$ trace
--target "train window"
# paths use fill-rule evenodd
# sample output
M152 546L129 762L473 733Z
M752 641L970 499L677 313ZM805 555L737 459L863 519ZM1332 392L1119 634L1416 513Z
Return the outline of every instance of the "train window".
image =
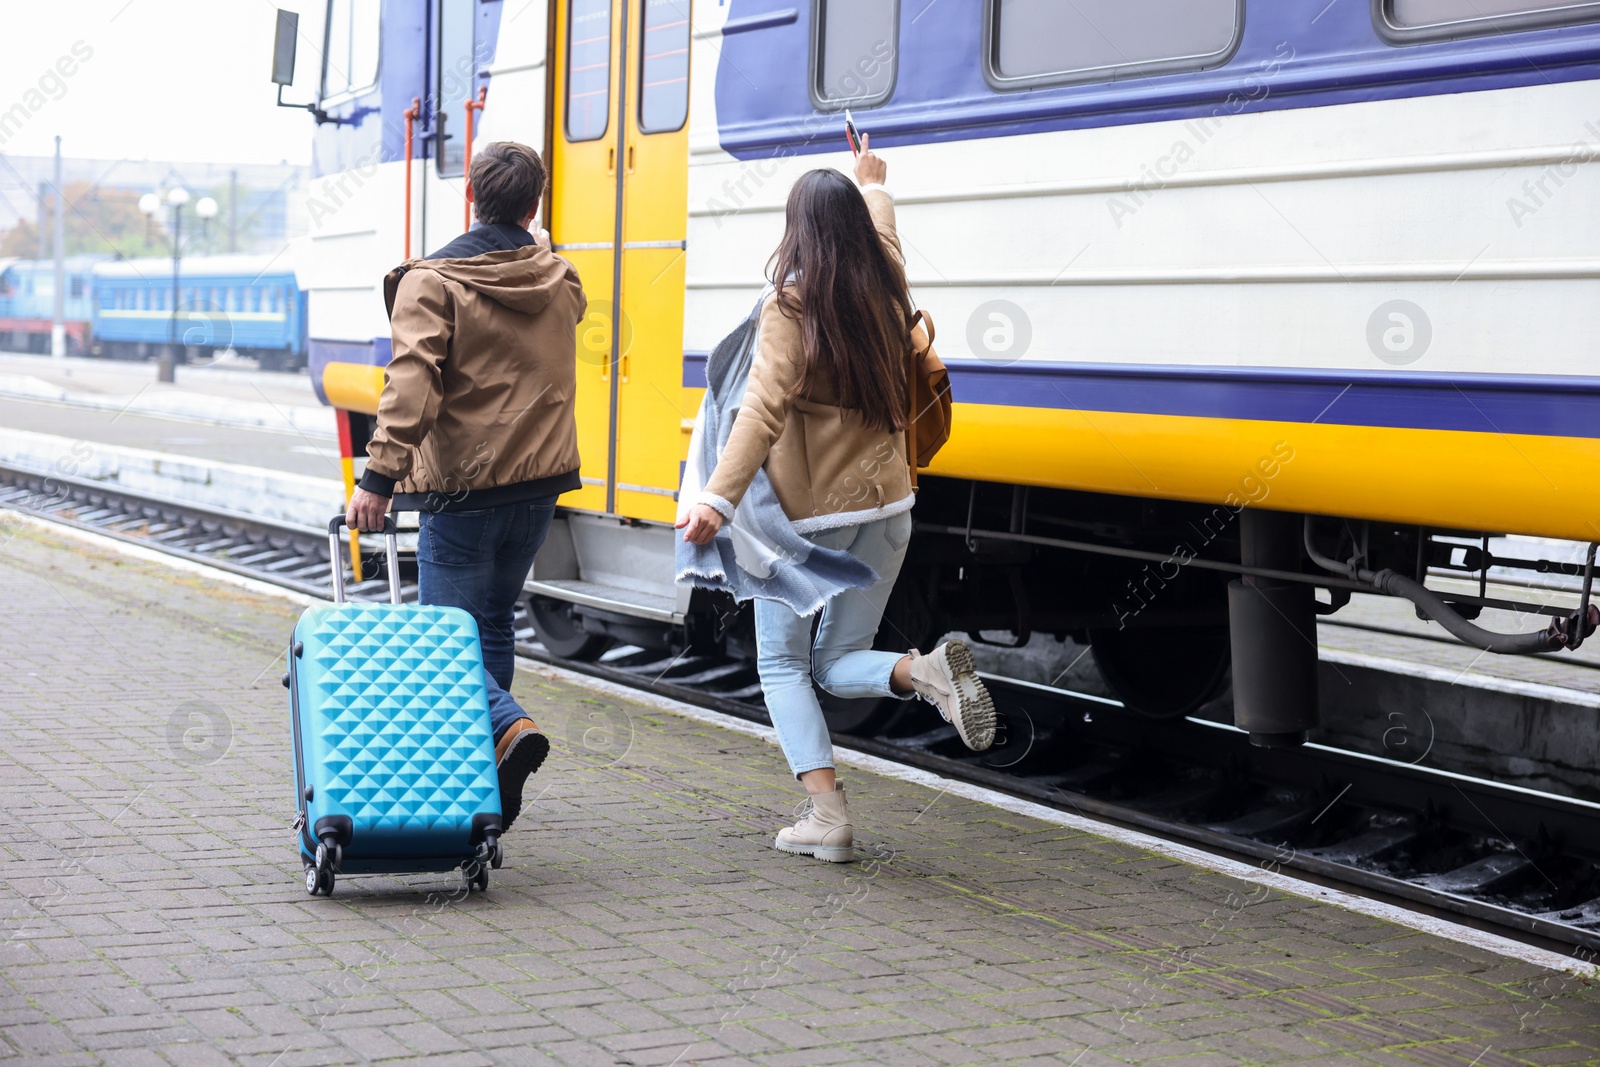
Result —
M379 66L379 47L380 35L379 0L330 0L326 12L326 44L323 61L322 96L324 100L367 90L376 84Z
M1233 53L1242 25L1242 0L1080 0L1064 4L1054 0L989 0L985 27L985 73L996 88L1016 88L1127 77L1131 75L1217 66Z
M1579 2L1556 0L1374 0L1374 10L1377 23L1386 36L1398 39L1452 37L1600 20L1600 2Z
M69 294L71 298L81 298L84 294L84 280L82 276L73 276L70 280L70 285Z
M898 0L817 0L814 8L812 97L814 105L821 111L873 106L887 101L892 93L897 71Z
M681 129L687 119L690 30L689 0L645 0L638 123L642 133L672 132Z
M568 66L565 111L566 136L572 142L596 140L604 136L608 128L611 43L611 0L571 0L569 7Z
M438 130L442 137L437 162L440 176L462 175L465 161L465 102L476 95L476 59L474 49L474 19L477 0L441 0L439 7L438 38Z

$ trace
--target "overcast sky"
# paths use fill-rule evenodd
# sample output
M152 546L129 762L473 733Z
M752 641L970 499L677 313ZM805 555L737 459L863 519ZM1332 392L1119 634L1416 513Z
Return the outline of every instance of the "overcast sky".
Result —
M20 127L0 126L0 152L10 155L47 155L59 133L65 155L76 157L255 163L309 163L313 122L306 110L277 109L270 77L275 11L279 6L302 12L296 87L285 98L305 101L319 73L322 0L55 0L51 3L7 4L5 33L0 33L0 120L18 104L31 112ZM64 56L77 70L62 78L55 67ZM90 57L78 63L73 47Z

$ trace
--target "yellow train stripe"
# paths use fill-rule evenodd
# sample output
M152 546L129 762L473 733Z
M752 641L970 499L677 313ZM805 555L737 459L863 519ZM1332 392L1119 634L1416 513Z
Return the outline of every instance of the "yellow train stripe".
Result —
M1536 535L1584 541L1600 540L1600 439L1336 425L962 404L955 404L953 438L936 458L930 473L992 481L1208 503L1247 503L1275 509L1439 527Z
M385 381L384 367L344 362L330 362L324 365L321 385L330 405L336 408L372 415L377 413L379 400Z
M219 315L238 322L284 322L287 316L282 313L233 311L212 307L186 307L180 310L184 315ZM102 319L120 319L154 321L166 321L171 319L173 314L170 309L138 310L112 309L100 309L97 314Z

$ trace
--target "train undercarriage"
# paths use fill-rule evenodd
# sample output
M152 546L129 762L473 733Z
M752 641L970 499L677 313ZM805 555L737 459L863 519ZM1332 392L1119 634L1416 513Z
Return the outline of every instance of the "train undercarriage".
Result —
M1154 718L1181 718L1231 690L1234 719L1259 747L1298 745L1318 723L1316 617L1339 611L1356 591L1416 597L1408 587L1444 570L1481 579L1478 593L1429 591L1418 612L1471 641L1520 641L1522 646L1490 651L1545 652L1578 646L1600 618L1589 598L1594 552L1586 565L1492 555L1483 534L1310 517L1290 513L924 477L910 547L875 642L883 650L925 649L952 631L984 644L1015 646L1040 633L1087 646L1108 687L1131 714ZM543 644L563 659L594 659L616 644L754 660L750 614L723 595L672 586L672 529L569 511L560 515L530 581L530 619ZM1487 596L1490 567L1562 574L1583 579L1583 602L1576 613ZM872 732L894 713L896 702L825 700L831 725L844 732ZM1548 627L1517 636L1489 634L1470 623L1487 606L1534 612ZM1374 584L1372 575L1387 575L1393 589Z

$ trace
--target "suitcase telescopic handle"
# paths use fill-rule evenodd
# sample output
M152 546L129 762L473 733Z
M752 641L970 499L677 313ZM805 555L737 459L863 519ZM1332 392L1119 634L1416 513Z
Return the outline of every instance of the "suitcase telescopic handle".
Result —
M390 594L390 603L398 605L402 603L398 561L397 527L391 515L385 515L383 533L385 538L387 570ZM347 524L345 514L340 514L331 519L328 525L334 599L337 604L346 602L339 530Z

